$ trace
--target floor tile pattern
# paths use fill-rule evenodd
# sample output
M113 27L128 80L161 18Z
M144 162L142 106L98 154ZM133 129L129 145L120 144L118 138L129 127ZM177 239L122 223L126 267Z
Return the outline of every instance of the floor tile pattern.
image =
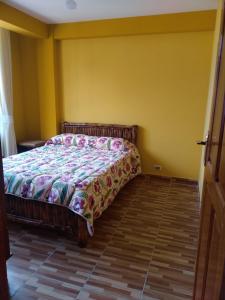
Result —
M147 176L139 176L123 188L112 205L95 224L95 234L85 249L80 249L75 242L66 238L62 233L9 223L12 256L8 262L8 274L10 287L11 299L16 300L52 300L56 299L69 300L81 299L86 300L119 300L132 299L155 300L187 300L192 298L192 294L199 222L199 203L197 186L184 181L180 181L173 179L163 179Z

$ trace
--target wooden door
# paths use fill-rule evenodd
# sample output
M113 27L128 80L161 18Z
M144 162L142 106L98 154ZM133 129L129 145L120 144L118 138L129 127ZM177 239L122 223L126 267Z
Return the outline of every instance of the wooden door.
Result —
M8 232L6 224L6 215L4 201L4 188L3 177L2 164L1 147L1 143L0 145L0 299L3 300L8 300L9 298L8 285L7 276L6 265L6 261L9 257L9 247Z
M225 134L224 130L225 122L225 42L224 17L223 15L221 27L220 44L218 56L217 73L216 85L214 95L214 101L209 132L208 140L206 144L205 165L205 169L201 215L201 219L198 254L196 266L196 270L194 292L193 300L212 300L225 299Z

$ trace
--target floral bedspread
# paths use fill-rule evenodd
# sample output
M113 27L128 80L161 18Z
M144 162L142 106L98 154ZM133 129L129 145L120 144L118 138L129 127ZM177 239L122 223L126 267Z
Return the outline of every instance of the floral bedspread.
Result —
M90 235L93 235L93 221L100 216L105 209L110 205L121 188L131 179L141 172L139 153L134 145L129 149L122 151L118 151L93 147L92 145L75 145L59 142L53 143L50 141L45 146L26 152L3 159L5 193L16 195L20 197L34 199L65 206L86 219Z

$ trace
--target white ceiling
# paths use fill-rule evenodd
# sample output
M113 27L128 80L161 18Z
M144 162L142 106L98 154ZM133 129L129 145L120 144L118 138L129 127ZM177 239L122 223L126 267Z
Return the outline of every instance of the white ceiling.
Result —
M77 10L69 10L65 4L66 0L4 0L2 1L25 12L47 23L60 23L90 20L105 19L138 16L152 15L170 13L205 10L214 9L217 7L217 0L76 0L77 6Z

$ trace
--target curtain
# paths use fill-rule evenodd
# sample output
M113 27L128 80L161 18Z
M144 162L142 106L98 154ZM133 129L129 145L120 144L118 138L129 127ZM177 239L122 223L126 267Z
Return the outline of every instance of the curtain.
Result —
M9 31L0 28L0 134L2 151L3 157L5 157L17 153L17 149L16 142L14 127L13 116L13 99L12 76L12 71L11 52L10 35Z

